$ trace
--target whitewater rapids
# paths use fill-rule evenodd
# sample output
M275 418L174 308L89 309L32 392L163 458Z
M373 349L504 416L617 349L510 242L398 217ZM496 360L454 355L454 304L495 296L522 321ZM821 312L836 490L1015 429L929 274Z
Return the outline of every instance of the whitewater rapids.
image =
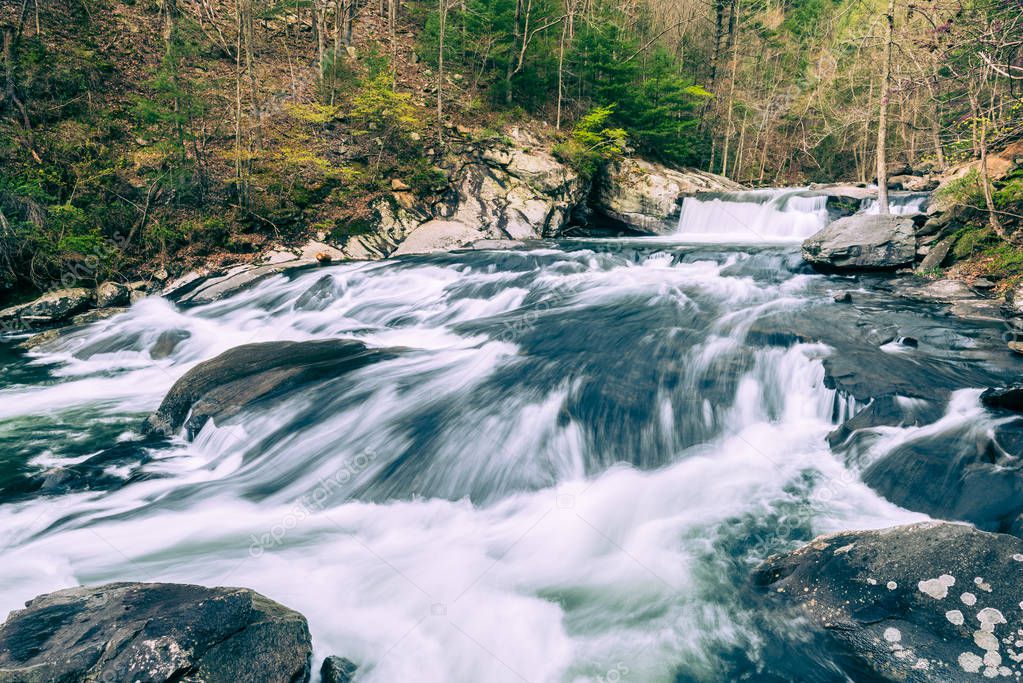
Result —
M0 380L0 444L5 452L4 490L17 492L32 474L81 462L108 448L136 445L143 456L108 468L117 485L52 495L7 495L0 507L0 610L12 610L34 595L81 583L135 580L246 586L304 613L310 622L317 659L336 653L360 664L360 681L709 681L756 677L765 666L788 666L794 678L827 665L766 647L740 591L749 570L763 559L827 531L884 527L925 518L883 501L829 450L825 436L858 408L856 401L825 386L822 359L833 351L823 343L751 343L751 328L766 315L783 316L831 307L834 287L850 286L806 270L793 247L697 247L640 240L553 243L511 251L478 251L339 265L266 281L225 301L186 310L155 297L22 358L14 356ZM397 357L315 385L274 409L246 411L222 425L209 424L193 439L143 442L138 425L189 368L241 343L342 337L402 351ZM168 358L154 361L149 350L168 331L185 338Z

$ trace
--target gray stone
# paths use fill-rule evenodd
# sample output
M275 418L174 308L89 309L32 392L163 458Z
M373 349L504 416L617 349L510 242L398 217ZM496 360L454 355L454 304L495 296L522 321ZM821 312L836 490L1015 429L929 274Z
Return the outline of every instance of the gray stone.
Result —
M62 326L44 331L34 335L19 345L22 348L29 350L41 347L64 337L69 334L80 330L86 326L98 321L107 319L128 310L126 307L89 310L74 316Z
M803 258L812 264L838 269L890 269L912 263L915 257L916 246L912 219L893 215L877 215L857 214L834 222L805 241L802 248Z
M947 237L939 242L930 249L919 265L919 269L923 271L929 271L941 267L945 261L955 241L953 237Z
M192 368L173 385L157 410L147 418L143 426L143 433L174 435L187 422L189 434L197 433L210 418L220 423L248 407L263 401L281 397L312 382L332 378L379 360L394 357L393 351L370 349L356 341L334 339L299 342L273 342L246 344L229 350Z
M311 640L305 617L246 588L213 588L179 584L115 583L102 586L72 588L40 596L26 603L25 609L12 612L0 630L0 683L84 683L94 681L146 681L152 683L237 683L294 683L308 680L310 674Z
M320 670L320 679L321 683L350 683L354 678L357 666L348 659L336 656L329 656L324 661Z
M97 307L103 308L124 306L129 303L129 299L130 291L127 286L121 284L107 281L101 284L96 288L95 295L95 302Z
M423 224L410 233L394 252L392 256L427 253L461 248L486 237L484 233L463 223L456 221L431 220Z
M828 641L822 644L845 671L842 680L900 681L939 683L1018 675L1023 668L1010 653L1019 651L1014 645L1023 593L1023 541L1012 536L982 532L961 524L923 523L875 531L846 532L820 537L794 552L769 558L753 575L752 585L764 604L777 610L764 621L779 637L804 647L813 632Z
M1023 412L1023 384L1017 384L1007 387L988 388L982 393L980 398L982 403L989 408L1003 409L1018 412Z
M198 305L206 304L221 300L258 283L272 276L315 266L317 261L302 259L286 263L267 264L259 266L243 265L234 267L222 276L205 280L191 291L178 298L177 302L181 304Z
M1004 313L1010 317L1023 317L1023 281L1015 285L1006 292L1005 298L1005 302L1002 308Z
M71 288L51 291L30 302L0 310L0 320L5 322L30 328L49 325L62 322L91 306L93 301L93 295L91 291L85 288Z
M211 278L222 276L224 272L218 271L191 271L165 285L161 291L161 295L173 301L176 301L193 291ZM146 286L145 283L134 283L128 286L133 291L143 290Z

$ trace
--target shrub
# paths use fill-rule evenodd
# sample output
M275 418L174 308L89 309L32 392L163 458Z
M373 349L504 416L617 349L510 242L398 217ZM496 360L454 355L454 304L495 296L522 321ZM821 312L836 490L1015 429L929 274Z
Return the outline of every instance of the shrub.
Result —
M555 148L555 154L586 176L592 176L603 164L621 157L624 152L628 136L624 129L616 127L607 127L606 123L613 113L613 106L595 107L579 120L571 133L570 138Z

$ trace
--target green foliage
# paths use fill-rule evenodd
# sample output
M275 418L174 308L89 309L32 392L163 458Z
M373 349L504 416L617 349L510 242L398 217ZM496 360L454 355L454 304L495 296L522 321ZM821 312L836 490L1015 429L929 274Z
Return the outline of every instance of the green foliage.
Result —
M614 106L595 107L577 122L568 140L555 148L555 153L585 176L589 177L595 174L602 164L621 157L625 151L628 135L624 129L607 125L614 112Z
M695 110L712 95L708 91L679 75L673 57L661 48L654 49L640 62L636 60L641 51L635 40L619 29L619 18L613 13L601 19L596 19L579 31L572 56L575 68L591 86L592 101L614 105L613 123L626 130L633 145L645 155L676 163L694 163L700 155L702 143L696 127L698 121Z
M1023 169L1020 169L1001 183L999 188L994 193L994 200L996 208L1003 211L1009 210L1019 206L1023 206Z
M447 185L448 181L447 175L442 171L434 167L425 159L420 159L415 164L408 180L413 192L418 196L427 196L442 190Z
M945 184L936 194L936 198L945 204L978 207L985 205L980 175L976 169L972 169L962 176Z
M352 98L350 114L353 127L353 134L357 136L372 133L400 144L408 144L412 139L412 135L422 128L422 122L418 119L410 102L411 94L396 91L393 86L393 77L385 71L364 80L361 88Z
M983 249L997 243L997 238L989 227L983 227L970 225L959 230L955 235L955 241L952 252L957 259L967 258L974 255Z

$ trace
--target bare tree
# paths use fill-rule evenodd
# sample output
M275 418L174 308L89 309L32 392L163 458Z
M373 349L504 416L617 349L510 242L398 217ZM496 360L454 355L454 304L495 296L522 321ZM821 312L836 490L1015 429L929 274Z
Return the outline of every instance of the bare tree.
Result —
M876 160L877 164L878 204L879 214L890 214L888 191L887 150L889 103L892 90L892 54L894 39L895 9L895 0L889 0L887 12L885 16L885 34L883 47L881 89L878 122Z

